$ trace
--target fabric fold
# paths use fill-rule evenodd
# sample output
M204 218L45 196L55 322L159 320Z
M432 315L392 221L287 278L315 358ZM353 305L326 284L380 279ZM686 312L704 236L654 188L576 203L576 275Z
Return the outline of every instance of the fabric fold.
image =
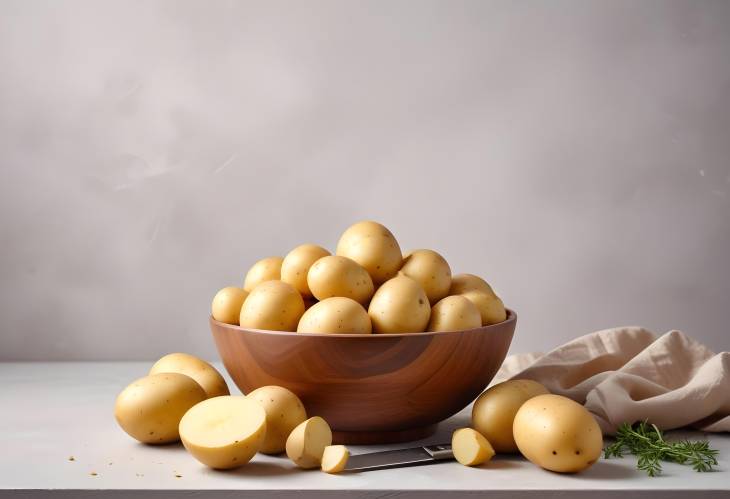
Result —
M730 431L730 352L716 354L708 348L680 331L671 331L659 337L645 328L632 326L603 330L580 337L544 354L534 353L513 355L507 358L495 378L494 383L512 378L532 379L543 384L553 393L566 396L584 405L594 415L605 434L614 434L620 423L647 420L664 430L688 426L693 426L704 431L723 432Z

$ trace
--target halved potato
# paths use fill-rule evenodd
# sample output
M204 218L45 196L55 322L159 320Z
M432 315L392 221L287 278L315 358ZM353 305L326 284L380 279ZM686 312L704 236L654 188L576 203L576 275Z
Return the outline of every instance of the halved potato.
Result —
M481 464L489 460L495 455L495 451L485 437L475 430L471 428L462 428L456 430L452 436L452 449L455 459L461 464L467 466L473 466Z
M205 400L192 407L183 417L179 425L180 436L183 444L190 454L203 464L216 469L226 469L238 467L248 462L258 451L266 433L266 413L259 403L241 396L221 396Z
M350 454L348 449L343 445L330 445L325 448L322 458L321 465L322 471L333 474L338 473L344 469L347 463Z
M298 466L305 469L320 467L325 448L332 444L332 433L330 428L326 421L319 416L315 416L299 424L291 433L286 442L286 452L288 457Z

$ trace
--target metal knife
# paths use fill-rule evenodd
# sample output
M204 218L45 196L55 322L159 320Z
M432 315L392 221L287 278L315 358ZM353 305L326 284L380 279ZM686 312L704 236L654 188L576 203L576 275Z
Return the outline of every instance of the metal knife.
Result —
M352 455L348 460L345 471L368 471L382 469L421 465L431 464L446 460L453 459L453 454L451 444L441 444L435 445L411 448Z

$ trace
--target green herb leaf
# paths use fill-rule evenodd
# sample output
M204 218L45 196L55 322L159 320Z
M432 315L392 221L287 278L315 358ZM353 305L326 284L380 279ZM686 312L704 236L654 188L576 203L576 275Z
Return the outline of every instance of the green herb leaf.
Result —
M665 440L661 431L654 425L644 421L631 425L624 423L617 429L616 441L604 448L604 458L621 457L627 452L637 456L637 468L644 471L650 476L656 476L662 472L661 461L668 461L691 466L695 471L702 472L712 471L714 466L718 465L717 459L718 451L710 448L708 441L692 441L686 440L671 442Z

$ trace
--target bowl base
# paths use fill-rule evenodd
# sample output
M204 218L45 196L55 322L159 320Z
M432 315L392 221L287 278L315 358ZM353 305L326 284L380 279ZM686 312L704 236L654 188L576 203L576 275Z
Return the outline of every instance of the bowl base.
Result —
M430 436L434 434L437 428L436 424L428 426L398 431L346 432L333 430L333 444L369 445L374 444L399 443L406 442L422 439Z

